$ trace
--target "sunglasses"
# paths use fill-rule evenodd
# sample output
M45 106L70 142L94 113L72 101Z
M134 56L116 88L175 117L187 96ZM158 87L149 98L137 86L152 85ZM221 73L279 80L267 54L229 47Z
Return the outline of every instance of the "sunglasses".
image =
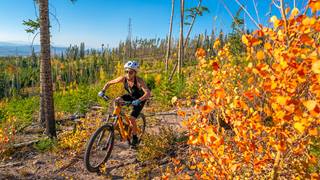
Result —
M125 73L132 75L134 72L135 71L125 71Z

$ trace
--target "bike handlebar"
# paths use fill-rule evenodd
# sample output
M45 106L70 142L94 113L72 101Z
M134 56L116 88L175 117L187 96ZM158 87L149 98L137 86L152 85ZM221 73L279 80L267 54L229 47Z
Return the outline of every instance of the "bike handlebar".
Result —
M106 101L108 101L110 98L106 95L103 93L99 93L98 96L102 98ZM126 105L130 105L133 103L130 101L123 101L123 104Z

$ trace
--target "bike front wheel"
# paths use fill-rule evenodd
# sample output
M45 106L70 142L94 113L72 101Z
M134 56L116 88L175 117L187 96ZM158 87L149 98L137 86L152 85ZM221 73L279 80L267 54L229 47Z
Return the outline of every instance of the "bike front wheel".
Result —
M108 123L98 128L93 134L87 144L84 156L84 161L86 169L91 172L99 172L101 167L103 163L106 163L111 154L113 148L114 142L114 129L112 124Z

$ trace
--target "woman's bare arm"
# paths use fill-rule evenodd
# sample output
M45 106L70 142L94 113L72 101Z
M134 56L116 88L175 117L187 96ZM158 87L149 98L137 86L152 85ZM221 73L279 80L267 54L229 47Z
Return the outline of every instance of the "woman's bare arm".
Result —
M109 81L105 84L102 90L102 91L106 91L106 90L110 85L115 84L121 82L125 81L124 80L124 76L121 76L117 78Z
M149 89L146 85L144 81L142 80L143 79L137 78L139 84L141 88L144 92L144 95L138 99L142 100L140 101L144 101L150 98L151 94L150 90Z

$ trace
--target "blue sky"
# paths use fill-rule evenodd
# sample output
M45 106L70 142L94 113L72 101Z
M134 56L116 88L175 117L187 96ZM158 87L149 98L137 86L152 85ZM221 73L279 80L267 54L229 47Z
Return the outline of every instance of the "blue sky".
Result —
M96 48L100 47L102 43L111 47L116 46L120 40L125 40L128 33L128 19L132 18L132 37L144 38L165 37L169 28L169 22L171 10L171 0L77 0L74 4L67 0L49 0L51 12L59 19L60 24L60 28L52 15L51 22L52 44L58 46L67 46L70 44L78 44L84 41L87 47ZM21 24L23 20L32 19L36 18L33 0L0 0L0 41L6 41L31 42L33 37L24 31L25 27ZM203 5L209 8L210 12L205 14L197 19L191 36L207 31L211 31L213 27L217 32L221 29L227 32L230 31L230 27L232 19L220 1L224 1L233 14L237 11L239 7L236 3L235 0L203 0ZM265 15L269 10L270 0L256 0L258 7L259 15L262 24L267 24L268 16ZM179 0L175 0L176 2L174 25L174 36L178 36L179 32ZM255 20L258 20L253 6L252 0L240 0L246 6ZM198 0L185 0L185 4L186 8L196 6ZM249 29L256 28L246 15L246 24ZM296 0L299 7L304 0ZM36 44L40 41L36 39ZM293 2L289 0L286 2Z

